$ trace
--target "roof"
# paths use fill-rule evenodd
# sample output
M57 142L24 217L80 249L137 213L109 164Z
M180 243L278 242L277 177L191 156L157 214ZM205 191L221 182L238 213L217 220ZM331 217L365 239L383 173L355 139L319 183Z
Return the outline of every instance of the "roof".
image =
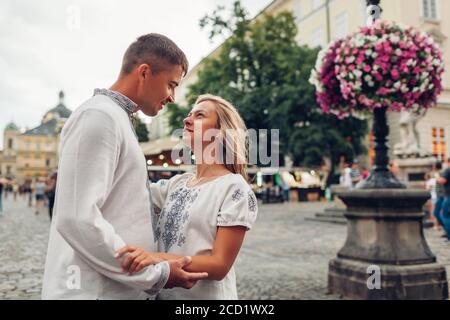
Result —
M55 119L50 120L50 121L43 123L37 127L26 131L23 135L54 135L58 132L56 132L57 128L57 120Z
M161 153L165 151L169 151L175 149L181 149L182 147L182 140L180 139L173 139L171 136L144 143L140 143L141 148L143 152L146 156L151 155L156 155Z
M46 113L46 115L50 113L57 114L58 114L59 118L65 118L65 119L69 118L71 114L71 110L66 107L63 103L59 103L56 107L50 110ZM45 116L44 117L45 119Z
M66 107L64 103L64 92L60 90L59 95L59 101L58 105L47 112L44 116L44 121L47 121L47 119L60 118L64 119L68 119L69 118L71 114L71 110ZM48 116L49 114L53 115L49 117Z

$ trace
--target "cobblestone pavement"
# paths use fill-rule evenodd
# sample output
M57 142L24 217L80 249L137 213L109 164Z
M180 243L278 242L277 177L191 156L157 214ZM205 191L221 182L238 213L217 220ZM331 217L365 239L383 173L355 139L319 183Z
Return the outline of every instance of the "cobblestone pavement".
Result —
M333 204L319 203L292 203L290 204L273 204L260 206L259 217L253 229L247 233L246 240L235 265L237 275L238 291L241 299L339 299L339 297L327 294L327 279L328 261L333 258L344 243L346 235L346 226L304 220ZM19 199L14 203L10 197L4 203L5 214L0 217L0 299L39 299L50 223L45 207L37 217L32 208L28 208L25 199ZM448 275L450 275L450 244L440 237L441 233L427 228L425 233L430 246L440 262L446 266Z

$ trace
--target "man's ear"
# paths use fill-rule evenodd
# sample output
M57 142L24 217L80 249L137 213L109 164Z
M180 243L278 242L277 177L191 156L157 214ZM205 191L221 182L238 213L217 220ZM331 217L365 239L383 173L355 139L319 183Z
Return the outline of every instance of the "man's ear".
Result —
M146 79L149 75L151 73L151 69L149 65L147 64L140 64L137 69L139 78Z

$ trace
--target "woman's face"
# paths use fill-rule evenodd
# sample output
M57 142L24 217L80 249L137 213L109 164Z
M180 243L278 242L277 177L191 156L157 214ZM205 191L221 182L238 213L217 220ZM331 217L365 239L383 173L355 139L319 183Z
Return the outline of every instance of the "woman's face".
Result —
M218 122L218 116L213 102L209 101L203 101L195 106L184 120L183 141L194 150L194 145L205 146L212 142L211 136L217 136Z

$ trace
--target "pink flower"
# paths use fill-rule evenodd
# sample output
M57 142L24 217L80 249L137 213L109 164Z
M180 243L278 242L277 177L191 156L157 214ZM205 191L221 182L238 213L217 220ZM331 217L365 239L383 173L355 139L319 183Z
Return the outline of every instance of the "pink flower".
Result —
M389 90L387 88L381 87L383 88L380 88L377 92L378 95L385 96L389 93Z
M395 69L391 71L391 75L393 79L394 80L398 80L400 78L400 74L399 74L398 70Z
M365 65L364 67L364 71L368 73L372 70L371 66L369 65Z

